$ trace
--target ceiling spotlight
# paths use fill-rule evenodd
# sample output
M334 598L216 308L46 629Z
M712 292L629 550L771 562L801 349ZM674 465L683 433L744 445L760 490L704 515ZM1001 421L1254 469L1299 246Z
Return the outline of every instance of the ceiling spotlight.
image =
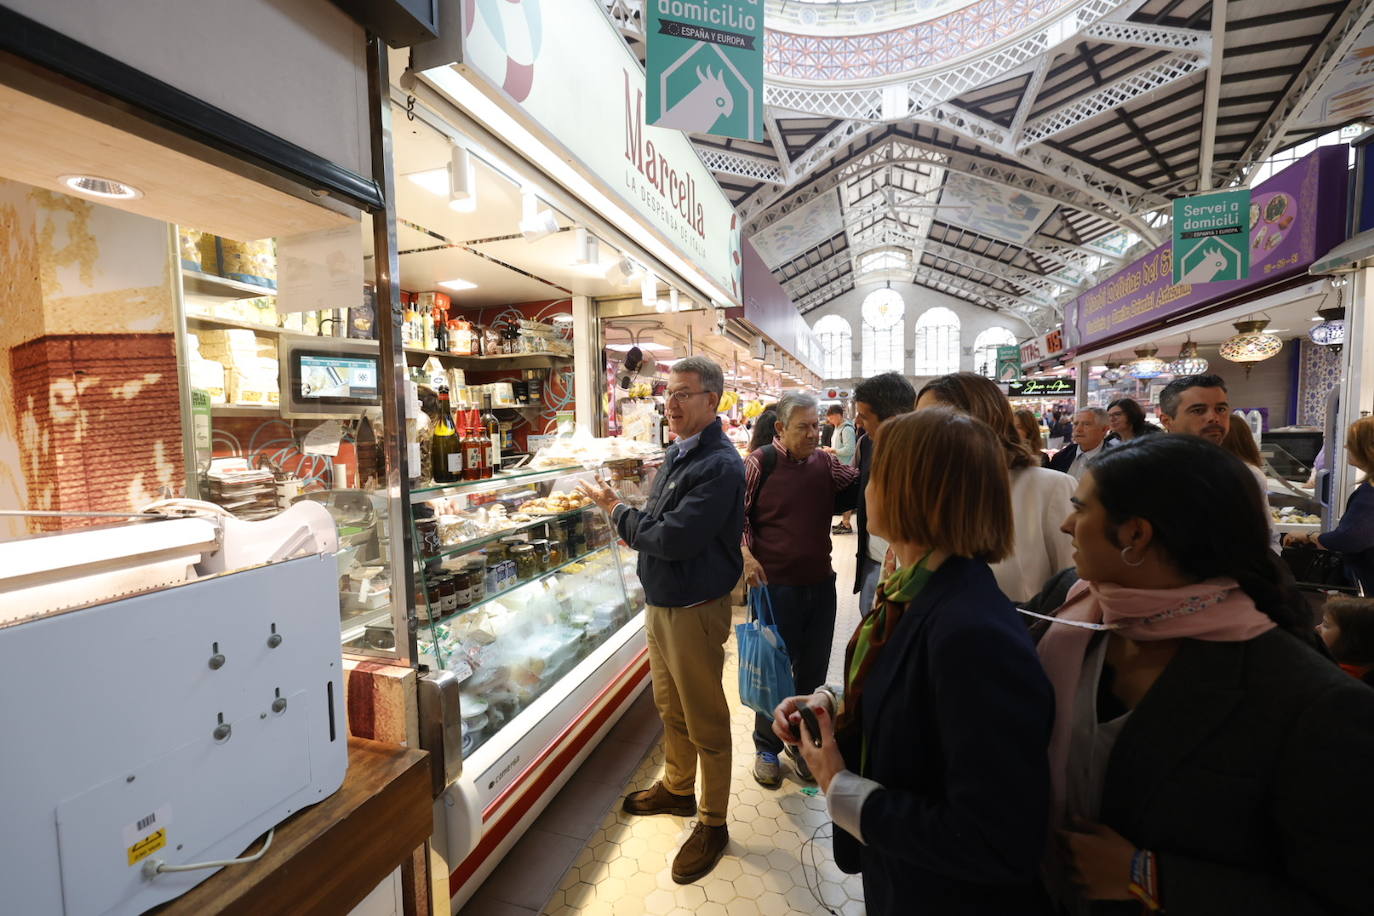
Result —
M606 280L614 286L625 288L631 287L634 283L640 272L635 263L626 256L622 256L610 264L604 276Z
M540 209L538 196L532 191L527 190L522 193L522 218L519 224L519 228L526 241L532 243L556 233L559 227L554 213L548 209Z
M666 311L667 304L658 300L658 278L650 271L646 271L640 279L642 305L646 308L653 308L660 312Z
M669 297L668 302L669 306L668 311L676 313L681 309L680 302L679 291L673 287L669 287Z
M471 155L467 149L455 144L452 148L451 158L447 171L447 188L450 208L459 212L473 212L477 205L475 173Z
M139 188L110 179L85 175L62 175L59 179L66 188L75 193L94 198L124 200L143 198L143 193Z
M573 265L590 269L599 269L599 244L596 236L584 227L577 227L574 231L574 256Z

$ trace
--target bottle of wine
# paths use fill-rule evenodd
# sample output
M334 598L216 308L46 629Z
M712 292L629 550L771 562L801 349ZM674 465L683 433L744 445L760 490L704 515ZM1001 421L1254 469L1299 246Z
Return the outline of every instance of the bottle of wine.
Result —
M441 388L438 393L439 413L434 422L431 441L432 475L436 483L450 483L464 478L463 453L449 401L449 392L447 388Z
M499 421L492 411L490 395L485 395L484 400L484 411L481 417L481 423L489 443L489 464L493 474L501 468L501 433Z

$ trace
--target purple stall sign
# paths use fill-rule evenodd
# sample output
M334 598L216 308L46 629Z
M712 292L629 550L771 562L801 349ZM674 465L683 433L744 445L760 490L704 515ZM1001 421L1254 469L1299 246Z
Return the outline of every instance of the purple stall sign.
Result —
M1209 305L1303 272L1317 258L1345 239L1348 147L1343 145L1324 147L1293 164L1252 191L1250 230L1250 271L1245 279L1203 284L1172 284L1172 241L1162 245L1066 305L1065 329L1075 338L1067 343L1072 350L1083 348Z

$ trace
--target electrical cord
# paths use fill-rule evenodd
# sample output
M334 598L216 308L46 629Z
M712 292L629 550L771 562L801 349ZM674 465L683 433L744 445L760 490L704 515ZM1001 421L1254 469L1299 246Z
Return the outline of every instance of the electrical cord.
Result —
M144 879L151 880L159 874L182 872L247 864L260 860L270 848L274 837L275 826L267 832L263 847L256 854L235 859L210 861L180 865L167 865L164 860L155 858L147 860L142 868Z
M816 845L818 839L829 839L832 834L821 837L820 833L830 824L824 823L815 828L810 838L803 843L802 854L803 873L807 888L818 905L826 912L834 916L841 916L823 900L821 882L819 871L819 858ZM809 852L809 868L806 858Z

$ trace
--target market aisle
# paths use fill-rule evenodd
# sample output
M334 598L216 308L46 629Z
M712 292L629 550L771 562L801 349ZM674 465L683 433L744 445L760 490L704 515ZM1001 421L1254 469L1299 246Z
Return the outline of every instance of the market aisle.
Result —
M734 775L730 819L731 845L711 875L692 885L678 886L670 876L671 861L690 826L690 819L667 816L637 818L622 814L618 798L580 853L543 911L551 916L639 916L721 916L725 914L822 914L827 911L818 903L808 883L832 910L845 916L863 916L861 879L841 873L832 862L824 798L806 795L789 768L782 788L768 791L753 780L752 712L739 705L734 639L728 641L724 685L731 703L734 740ZM840 601L829 681L838 681L845 646L858 620L857 596L848 593L853 581L854 536L835 536ZM639 765L625 791L649 786L663 774L664 756L660 740ZM743 619L743 609L737 609L736 622Z

